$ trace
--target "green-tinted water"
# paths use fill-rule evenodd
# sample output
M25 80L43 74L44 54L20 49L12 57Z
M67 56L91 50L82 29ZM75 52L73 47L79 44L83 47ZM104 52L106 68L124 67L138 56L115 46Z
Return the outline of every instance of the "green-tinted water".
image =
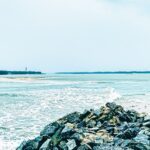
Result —
M63 75L49 74L51 75L25 76L0 76L0 150L14 150L21 141L25 139L31 138L37 135L42 128L51 121L56 119L68 113L76 110L81 111L86 108L91 108L98 107L102 105L108 101L115 101L127 107L132 107L140 110L140 109L148 112L148 107L150 103L150 75L148 74L114 75L116 74L102 75Z

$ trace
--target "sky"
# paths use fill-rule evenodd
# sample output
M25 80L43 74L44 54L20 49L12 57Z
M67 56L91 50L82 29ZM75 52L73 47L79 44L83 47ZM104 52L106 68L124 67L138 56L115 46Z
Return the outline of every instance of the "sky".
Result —
M78 71L107 71L130 70L150 70L150 0L12 0L14 1L6 0L0 0L0 70L24 70L26 66L30 70L40 70L44 72Z

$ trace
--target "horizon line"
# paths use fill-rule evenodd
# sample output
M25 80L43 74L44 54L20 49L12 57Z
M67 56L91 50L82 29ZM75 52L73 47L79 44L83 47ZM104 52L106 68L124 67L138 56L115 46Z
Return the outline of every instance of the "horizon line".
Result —
M55 74L150 74L150 70L148 71L77 71L73 72L75 71L71 72L66 72L68 71L64 72L55 72Z

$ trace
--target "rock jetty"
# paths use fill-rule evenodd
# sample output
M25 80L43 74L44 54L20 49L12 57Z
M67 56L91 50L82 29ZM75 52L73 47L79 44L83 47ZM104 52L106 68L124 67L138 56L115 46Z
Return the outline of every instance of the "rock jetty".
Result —
M82 113L76 112L69 114L58 120L49 124L41 131L39 136L32 140L24 141L21 144L16 150L150 150L150 117L144 114L141 114L133 110L126 110L121 106L114 103L108 103L97 110L90 109L92 110L86 110Z

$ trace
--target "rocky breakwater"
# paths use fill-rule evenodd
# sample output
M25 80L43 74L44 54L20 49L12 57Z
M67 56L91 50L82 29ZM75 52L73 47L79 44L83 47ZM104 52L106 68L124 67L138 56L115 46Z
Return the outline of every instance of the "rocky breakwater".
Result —
M121 106L114 103L108 103L99 109L95 110L91 109L92 110L86 110L82 113L76 112L69 114L62 118L46 126L41 132L39 136L32 140L24 141L16 150L93 150L150 150L150 117L143 114L139 114L139 113L133 110L126 110Z

